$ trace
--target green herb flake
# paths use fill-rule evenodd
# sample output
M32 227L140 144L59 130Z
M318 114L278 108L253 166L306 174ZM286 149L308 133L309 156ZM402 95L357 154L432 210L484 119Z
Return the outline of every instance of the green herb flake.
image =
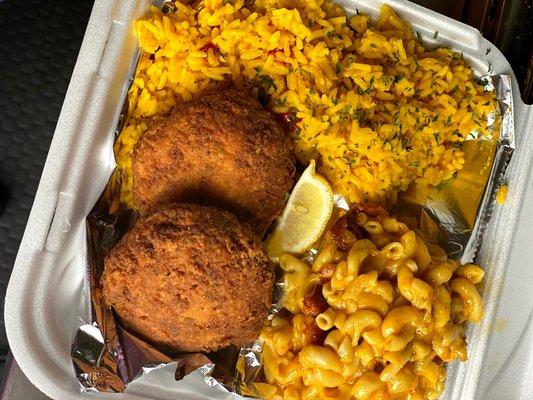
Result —
M404 78L403 75L399 74L395 76L393 82L394 84L395 82L395 84L399 82Z
M357 121L361 120L363 116L363 112L365 112L361 109L356 109L352 116L353 120L357 120Z
M284 98L277 99L275 100L275 104L278 106L283 107L285 105L286 101L286 97L282 97Z
M398 126L400 123L400 118L399 113L396 113L393 118L393 125L394 125Z
M435 31L433 35L433 40L436 40L438 38L439 32L440 31Z
M264 101L268 101L268 93L271 88L274 88L274 90L277 90L277 86L274 82L272 78L266 75L261 75L257 74L251 82L254 88L258 93L260 103L262 97Z
M267 87L266 88L267 90L271 88L272 86L276 91L277 89L277 85L276 85L271 77L266 75L262 75L260 76L261 82L261 86Z
M416 37L419 43L422 43L422 38L421 34L417 31L416 32Z
M452 55L452 59L458 60L459 59L463 59L464 57L463 53L461 52L462 53L456 52L455 51Z
M482 86L485 87L489 85L489 82L487 78L482 78L477 80L477 83Z
M341 111L341 113L346 114L348 114L350 112L351 106L352 105L345 105Z

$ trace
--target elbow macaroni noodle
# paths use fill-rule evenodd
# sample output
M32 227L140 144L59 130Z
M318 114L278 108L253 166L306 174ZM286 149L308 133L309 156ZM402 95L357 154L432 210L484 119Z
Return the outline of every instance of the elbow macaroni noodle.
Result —
M465 322L479 322L483 314L482 300L477 288L484 275L482 268L472 264L461 266L458 262L447 259L442 249L427 243L404 224L384 214L374 217L361 212L351 212L345 218L353 218L358 230L342 237L352 238L348 251L341 251L332 233L327 233L312 266L291 255L282 255L280 265L284 272L284 306L290 313L276 315L262 331L264 370L268 383L258 386L268 400L342 399L369 400L412 400L437 399L444 389L445 363L458 359L466 361Z

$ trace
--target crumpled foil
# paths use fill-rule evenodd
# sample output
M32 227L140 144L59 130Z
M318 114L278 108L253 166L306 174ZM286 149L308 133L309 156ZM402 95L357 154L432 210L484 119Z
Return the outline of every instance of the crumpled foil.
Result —
M258 383L265 382L261 359L261 343L257 341L241 348L233 346L214 353L185 353L170 358L122 327L112 309L106 306L103 300L99 280L103 269L105 257L127 230L131 228L136 218L135 212L125 208L120 202L121 172L117 169L110 178L105 190L87 218L88 254L88 279L91 296L91 321L79 327L72 345L71 354L76 376L83 391L106 392L124 392L128 383L172 363L176 364L175 379L179 381L193 372L199 373L207 385L222 391L253 397L261 397ZM401 197L394 212L403 218L416 222L420 231L431 241L438 243L447 250L449 256L458 259L465 263L473 260L479 247L493 207L495 193L504 180L505 171L515 146L511 81L509 76L484 77L492 82L488 89L495 90L501 109L501 128L498 136L490 140L478 138L474 135L465 144L466 165L455 178L431 192L421 194L415 186ZM280 278L274 288L273 303L269 318L273 317L282 307L283 285ZM335 204L338 209L347 209L348 205L341 196L335 196ZM127 112L127 100L118 124L117 132L121 131ZM317 249L313 249L302 257L312 261ZM172 6L172 2L166 1L162 7ZM495 122L497 116L490 116Z
M506 168L510 161L515 145L514 120L512 98L511 77L506 75L481 77L488 83L486 89L495 91L502 117L498 120L495 116L489 116L489 124L499 122L499 132L495 131L492 138L480 138L473 134L464 142L465 164L455 177L430 190L412 185L405 193L401 194L393 211L399 217L411 222L411 226L416 226L428 241L439 244L447 253L449 257L456 259L465 264L473 261L481 244L483 235L493 210L495 196L498 189L504 182Z
M91 299L92 321L79 327L72 345L71 353L77 379L83 391L112 392L123 392L127 384L136 379L171 363L177 363L175 378L179 380L195 371L200 373L208 385L226 391L234 391L235 387L234 371L240 349L234 346L223 350L206 354L198 353L186 353L170 358L122 327L112 309L106 306L103 299L99 280L103 270L105 256L117 242L133 225L137 214L131 210L122 208L120 201L121 172L117 169L110 178L105 190L87 218L89 281Z

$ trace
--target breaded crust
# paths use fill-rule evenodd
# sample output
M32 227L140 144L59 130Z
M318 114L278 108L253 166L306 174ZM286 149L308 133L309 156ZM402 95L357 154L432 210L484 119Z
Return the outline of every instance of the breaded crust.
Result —
M140 218L135 225L118 243L106 258L101 282L106 303L114 308L125 326L160 349L171 352L188 351L212 351L227 347L231 344L242 345L257 338L270 306L273 281L273 266L265 254L261 244L248 225L240 222L230 213L216 208L185 204L172 204L164 206L152 215Z
M231 211L242 221L248 222L254 231L261 237L274 219L280 214L287 194L293 186L295 172L292 142L272 115L263 109L257 101L233 88L210 92L196 99L176 107L169 116L153 124L138 140L132 156L134 202L141 214L147 214L159 204L174 202L186 202L217 206Z

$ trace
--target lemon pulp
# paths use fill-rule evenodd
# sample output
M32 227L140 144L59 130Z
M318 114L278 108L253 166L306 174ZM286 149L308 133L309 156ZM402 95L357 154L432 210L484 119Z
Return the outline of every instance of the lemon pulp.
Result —
M276 228L267 240L266 249L269 256L273 261L277 261L278 257L285 253L296 255L300 254L309 249L321 236L331 215L333 207L333 193L328 182L315 171L316 166L315 161L312 160L296 184L288 200L287 204Z

